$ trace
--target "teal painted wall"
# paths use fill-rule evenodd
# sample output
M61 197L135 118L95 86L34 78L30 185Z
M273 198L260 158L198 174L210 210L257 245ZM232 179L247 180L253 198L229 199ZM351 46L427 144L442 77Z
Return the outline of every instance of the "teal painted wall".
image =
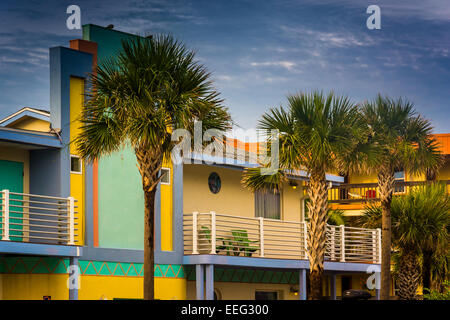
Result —
M124 150L100 159L98 163L98 214L99 236L99 246L105 248L136 249L143 249L144 227L144 199L141 178L137 166L136 156L131 148L124 148ZM93 25L84 25L83 30L83 39L98 43L98 63L107 58L118 53L122 46L122 40L132 39L134 36L117 31L113 31Z
M137 162L133 151L129 147L110 156L102 158L99 162L99 168L98 172L99 182L99 247L113 248L143 249L144 227L144 195L142 189L141 178L138 170L136 166Z
M0 160L0 191L6 189L12 192L19 193L23 193L23 173L24 168L22 162L8 161L4 160ZM21 241L22 230L22 226L14 224L22 224L22 219L16 219L22 217L22 208L10 207L10 211L17 211L15 212L10 212L10 239L14 241ZM10 194L10 205L22 205L22 201L13 201L13 199L22 200L22 196ZM0 209L4 209L1 206L0 204ZM0 228L2 225L0 223Z

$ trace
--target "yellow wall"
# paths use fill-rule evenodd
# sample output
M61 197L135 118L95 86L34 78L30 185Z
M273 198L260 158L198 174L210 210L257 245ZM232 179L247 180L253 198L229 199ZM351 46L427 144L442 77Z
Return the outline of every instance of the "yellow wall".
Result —
M77 240L76 245L84 245L84 201L85 195L84 191L85 181L85 167L83 162L82 164L82 174L72 173L70 175L70 195L79 201L75 204L79 207L75 210L79 213L75 216L79 219L75 220L78 225L74 226L77 230L75 240ZM79 78L71 77L70 82L70 140L72 141L77 137L80 132L80 123L78 119L80 115L83 104L84 84L84 80ZM70 153L73 155L77 155L76 148L72 143L70 146Z
M245 188L241 185L242 171L203 165L184 165L183 180L183 207L184 213L190 213L195 211L202 212L207 212L214 211L218 213L246 217L255 217L254 198L253 193ZM287 185L284 186L281 195L282 199L281 203L282 219L290 221L299 221L302 214L301 208L302 190L300 183L295 190ZM218 173L221 179L221 189L217 194L213 194L209 189L208 182L208 177L213 172Z
M69 291L67 285L68 274L0 274L0 299L9 300L42 300L44 296L51 296L51 300L67 300L69 297ZM80 277L80 286L78 294L80 300L93 300L106 299L111 300L115 298L130 299L143 299L143 277L109 276L92 276L88 275ZM155 278L155 298L163 300L182 300L186 299L186 279L160 278Z
M222 300L255 300L255 291L278 291L279 300L299 300L299 296L289 291L291 287L298 289L298 286L286 284L274 284L252 283L221 282L214 282L214 289L218 290ZM196 286L195 281L187 281L187 300L196 300Z
M107 276L81 276L81 287L79 291L79 300L93 300L106 299L111 300L115 298L130 299L143 299L143 277ZM155 299L168 300L182 300L186 299L186 279L162 278L155 278Z
M164 160L163 167L170 169L170 185L165 185L161 184L161 250L166 251L173 251L173 198L172 200L173 193L173 167L171 161Z
M50 122L43 120L30 117L26 116L19 120L14 122L7 126L12 128L36 131L45 132L49 132L50 130Z
M44 296L50 296L54 300L61 300L68 299L69 296L67 286L68 275L62 274L55 274L51 275L45 274L2 274L3 281L3 299L8 300L42 300Z
M0 146L0 160L14 161L23 163L24 172L23 183L23 193L29 193L29 151L24 149Z

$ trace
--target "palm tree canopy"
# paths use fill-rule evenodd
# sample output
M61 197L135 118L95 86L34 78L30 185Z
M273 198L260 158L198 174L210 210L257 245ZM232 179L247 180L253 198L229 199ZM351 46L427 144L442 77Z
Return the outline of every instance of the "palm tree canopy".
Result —
M88 93L81 117L81 133L75 141L82 157L90 161L120 149L128 141L134 147L143 146L157 150L166 156L174 145L171 141L171 129L180 128L192 130L194 121L201 120L204 130L211 128L222 130L230 128L231 118L210 81L210 75L205 68L195 60L195 54L171 36L160 35L149 39L138 38L134 40L122 43L123 49L116 57L103 61L91 76L91 89Z
M317 91L309 94L303 93L287 96L288 103L287 107L272 108L264 114L258 125L259 129L267 132L267 150L271 153L271 143L274 139L278 139L279 147L279 169L274 175L260 175L260 168L247 169L243 178L243 184L254 190L265 188L279 188L282 182L286 180L288 174L298 170L306 169L310 174L316 172L324 175L327 171L346 171L361 160L364 155L357 147L364 144L365 137L362 119L356 105L351 102L347 97L340 97L330 93L326 95ZM274 130L279 132L275 135L270 133Z
M392 226L392 239L394 247L403 248L407 247L420 250L424 249L436 251L438 247L443 245L447 247L450 240L450 199L446 191L446 185L439 183L435 183L431 185L417 186L409 194L402 196L395 196L392 200L391 208ZM376 228L381 226L381 207L375 203L365 208L364 215L359 219L359 223L368 228Z
M371 158L372 163L366 167L367 171L375 171L379 169L380 165L389 166L391 171L400 170L405 170L413 174L421 173L427 169L436 169L442 164L442 157L439 150L437 141L431 136L432 130L431 123L415 112L413 104L406 100L400 98L396 100L378 95L374 101L366 102L361 109L369 130L369 140L377 152Z

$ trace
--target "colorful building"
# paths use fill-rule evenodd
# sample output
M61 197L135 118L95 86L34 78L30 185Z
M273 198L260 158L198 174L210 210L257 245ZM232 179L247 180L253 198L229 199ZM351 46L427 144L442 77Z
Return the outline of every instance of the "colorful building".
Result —
M50 49L50 112L26 107L0 121L0 188L1 194L0 299L140 299L143 295L143 273L144 203L141 181L133 151L129 147L90 164L82 161L71 142L78 134L78 123L88 76L98 62L115 55L121 49L121 41L137 36L94 25L85 25L82 39L70 41L70 48L56 47ZM231 155L226 161L194 155L191 163L177 164L166 162L163 170L166 174L157 189L155 232L155 298L163 299L306 299L309 263L307 259L304 184L307 179L306 172L294 172L280 194L253 193L243 188L240 182L243 168L257 165L248 159L242 161ZM325 270L324 295L335 299L344 289L363 288L369 275L380 263L380 230L328 225ZM343 176L328 174L327 179L336 189L346 181ZM79 267L80 278L74 277ZM333 205L346 205L340 201Z

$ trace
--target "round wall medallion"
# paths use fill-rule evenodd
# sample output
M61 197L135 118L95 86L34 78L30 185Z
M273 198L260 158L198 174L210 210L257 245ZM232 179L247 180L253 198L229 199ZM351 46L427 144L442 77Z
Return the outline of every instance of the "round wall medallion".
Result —
M216 172L212 172L209 176L208 181L209 188L210 190L213 194L217 194L220 191L221 187L221 181L220 177Z

